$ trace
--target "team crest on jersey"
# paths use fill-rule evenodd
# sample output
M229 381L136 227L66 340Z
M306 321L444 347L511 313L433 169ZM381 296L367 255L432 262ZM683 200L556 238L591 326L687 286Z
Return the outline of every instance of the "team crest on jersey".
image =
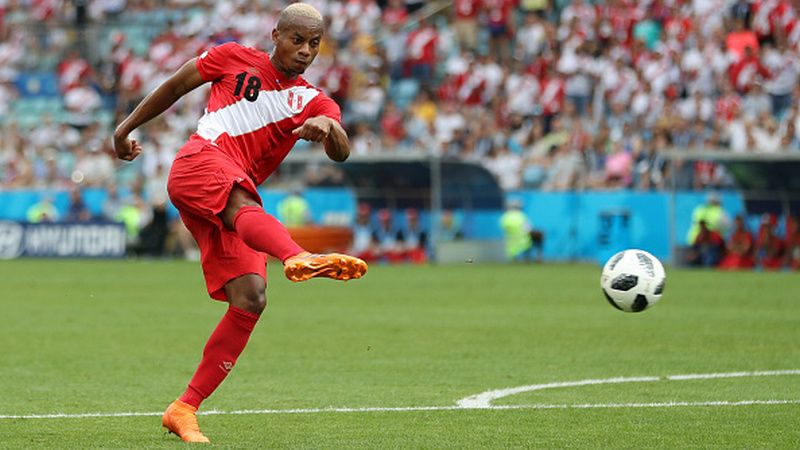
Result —
M303 100L303 95L298 93L296 95L294 91L289 91L288 94L287 103L290 108L295 111L299 111L302 110L304 105Z

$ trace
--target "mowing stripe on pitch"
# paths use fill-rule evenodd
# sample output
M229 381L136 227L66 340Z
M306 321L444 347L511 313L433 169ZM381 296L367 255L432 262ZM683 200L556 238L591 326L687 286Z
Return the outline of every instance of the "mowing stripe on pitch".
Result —
M772 405L783 405L800 404L800 399L794 400L775 400L712 401L696 402L629 403L565 404L502 405L481 407L443 406L337 408L283 409L263 409L223 411L218 410L200 411L197 415L252 415L285 414L338 413L404 412L482 410L521 410L576 409L631 408L707 407L733 406ZM101 413L88 413L68 414L64 413L44 414L12 415L0 415L0 419L18 419L22 420L45 419L115 418L126 417L160 417L164 412L135 412Z

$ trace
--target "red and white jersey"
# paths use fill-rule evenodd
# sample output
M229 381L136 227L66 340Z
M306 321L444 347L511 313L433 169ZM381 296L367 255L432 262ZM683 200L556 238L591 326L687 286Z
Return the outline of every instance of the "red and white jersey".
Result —
M197 131L190 137L190 141L201 139L209 142L226 154L250 176L257 185L273 173L292 148L299 138L291 133L309 118L323 115L340 122L341 110L334 101L300 77L289 79L274 67L267 53L231 42L210 49L197 58L196 66L203 80L212 82L209 99L205 113L198 123ZM185 146L176 157L180 158L197 146Z
M741 97L734 93L733 93L719 97L715 106L717 117L724 122L731 122L738 114L741 108Z
M565 81L559 77L551 77L542 81L541 93L539 99L540 104L544 115L551 115L559 113L563 108L565 96Z
M63 93L81 84L81 80L85 79L91 75L92 69L88 62L84 59L80 57L68 57L68 58L60 62L56 70L59 82L59 87Z
M455 20L473 20L477 18L481 7L481 0L454 0L453 4Z
M760 36L769 36L772 32L773 22L772 20L773 12L778 6L779 2L776 0L757 0L752 3L751 12L752 16L751 21L751 28Z
M411 31L406 38L406 60L412 63L425 64L435 63L437 58L436 52L439 38L436 29L431 26L421 26L421 27Z

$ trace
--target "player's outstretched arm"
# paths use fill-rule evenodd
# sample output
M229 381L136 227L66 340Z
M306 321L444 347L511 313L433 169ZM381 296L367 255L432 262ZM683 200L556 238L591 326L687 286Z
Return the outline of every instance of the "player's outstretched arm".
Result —
M343 162L349 157L350 151L349 139L346 132L338 122L326 116L316 116L306 120L302 126L295 129L293 133L306 140L314 142L322 142L326 153L330 159L339 162Z
M330 159L339 162L343 162L349 157L350 151L350 146L348 137L346 132L338 122L332 120L333 124L331 131L323 142L326 153Z
M196 57L185 63L182 67L150 93L139 103L132 113L119 124L114 133L114 146L118 158L130 161L137 157L141 150L141 146L134 140L129 140L128 135L135 129L162 113L184 95L201 85L205 82L196 67Z

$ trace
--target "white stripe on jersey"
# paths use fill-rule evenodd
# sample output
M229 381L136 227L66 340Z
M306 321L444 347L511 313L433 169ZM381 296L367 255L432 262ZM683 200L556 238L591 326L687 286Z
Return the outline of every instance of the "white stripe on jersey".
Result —
M268 125L299 114L311 100L318 95L319 91L307 87L297 86L285 90L277 91L260 91L257 99L252 102L243 98L237 102L212 112L206 111L198 122L197 135L214 142L221 134L226 133L231 136L238 136L250 133L260 129Z

